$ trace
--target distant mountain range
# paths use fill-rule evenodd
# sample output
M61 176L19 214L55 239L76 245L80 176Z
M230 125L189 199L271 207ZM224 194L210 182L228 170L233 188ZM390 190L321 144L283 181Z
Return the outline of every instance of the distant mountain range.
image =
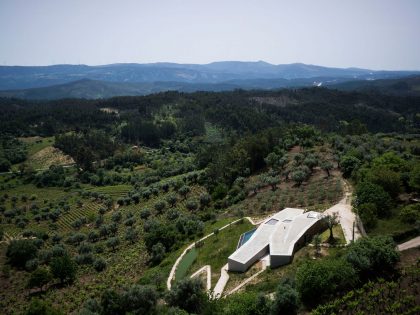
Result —
M355 81L354 86L362 85L367 82L374 82L379 79L395 79L412 75L420 75L420 71L374 71L366 69L352 68L341 69L295 63L296 64L274 65L264 62L248 62L229 61L225 62L216 62L204 65L192 64L159 63L145 64L115 64L99 66L73 65L36 66L0 66L0 96L34 99L81 98L104 98L125 95L141 95L163 91L173 90L189 92L200 90L209 91L220 91L240 88L245 89L272 89L288 87L321 86L329 86L335 84L344 89L352 88L349 81Z

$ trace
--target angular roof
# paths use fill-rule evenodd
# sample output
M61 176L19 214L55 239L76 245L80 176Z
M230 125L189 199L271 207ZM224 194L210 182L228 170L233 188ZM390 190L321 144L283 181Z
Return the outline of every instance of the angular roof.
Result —
M289 208L285 208L264 221L257 229L248 241L229 256L229 258L243 264L245 264L268 246L270 255L292 256L294 245L307 230L321 218L321 214L311 211L305 213L303 209Z

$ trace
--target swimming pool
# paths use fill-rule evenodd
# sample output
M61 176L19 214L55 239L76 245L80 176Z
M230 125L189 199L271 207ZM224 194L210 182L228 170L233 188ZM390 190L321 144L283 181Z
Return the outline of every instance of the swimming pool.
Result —
M256 230L256 228L255 228L251 230L246 232L241 235L238 244L237 249L239 248L249 240Z

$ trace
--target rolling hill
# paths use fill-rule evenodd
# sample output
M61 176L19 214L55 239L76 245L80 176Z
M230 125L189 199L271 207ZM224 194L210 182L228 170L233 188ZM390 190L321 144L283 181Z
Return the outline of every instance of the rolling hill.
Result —
M343 78L354 80L379 79L400 77L412 74L420 74L418 71L374 71L366 69L352 68L332 68L298 63L274 65L262 61L254 62L225 61L200 65L200 64L155 63L145 64L114 64L97 66L75 65L29 66L0 66L0 90L7 90L36 88L62 84L85 79L96 80L110 82L132 83L177 82L197 84L208 84L223 83L235 80L278 79L305 79L318 77Z
M346 91L353 90L361 91L366 92L377 92L385 94L396 95L407 95L420 96L420 76L411 76L409 77L394 79L366 80L349 81L341 83L331 86L331 87Z

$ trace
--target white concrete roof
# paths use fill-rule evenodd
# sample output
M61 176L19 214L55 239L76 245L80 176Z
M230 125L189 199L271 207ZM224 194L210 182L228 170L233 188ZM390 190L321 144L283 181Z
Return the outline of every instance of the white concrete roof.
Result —
M265 247L269 246L269 255L291 256L293 253L294 245L311 226L321 219L321 214L313 211L304 213L305 210L293 208L285 208L264 221L257 229L248 241L235 251L229 258L243 264L245 264L262 251Z
M316 212L311 211L309 212L303 213L296 216L290 221L283 221L276 224L276 228L270 236L270 255L291 256L293 253L294 245L310 227L316 223L320 218L320 214Z
M228 258L244 264L251 259L267 246L269 245L272 235L280 233L274 233L280 225L284 220L294 220L295 217L304 213L304 210L300 209L292 208L285 208L285 209L275 214L271 217L265 220L257 229L248 241L239 248L232 254ZM266 223L273 219L277 220L279 221L274 224Z

